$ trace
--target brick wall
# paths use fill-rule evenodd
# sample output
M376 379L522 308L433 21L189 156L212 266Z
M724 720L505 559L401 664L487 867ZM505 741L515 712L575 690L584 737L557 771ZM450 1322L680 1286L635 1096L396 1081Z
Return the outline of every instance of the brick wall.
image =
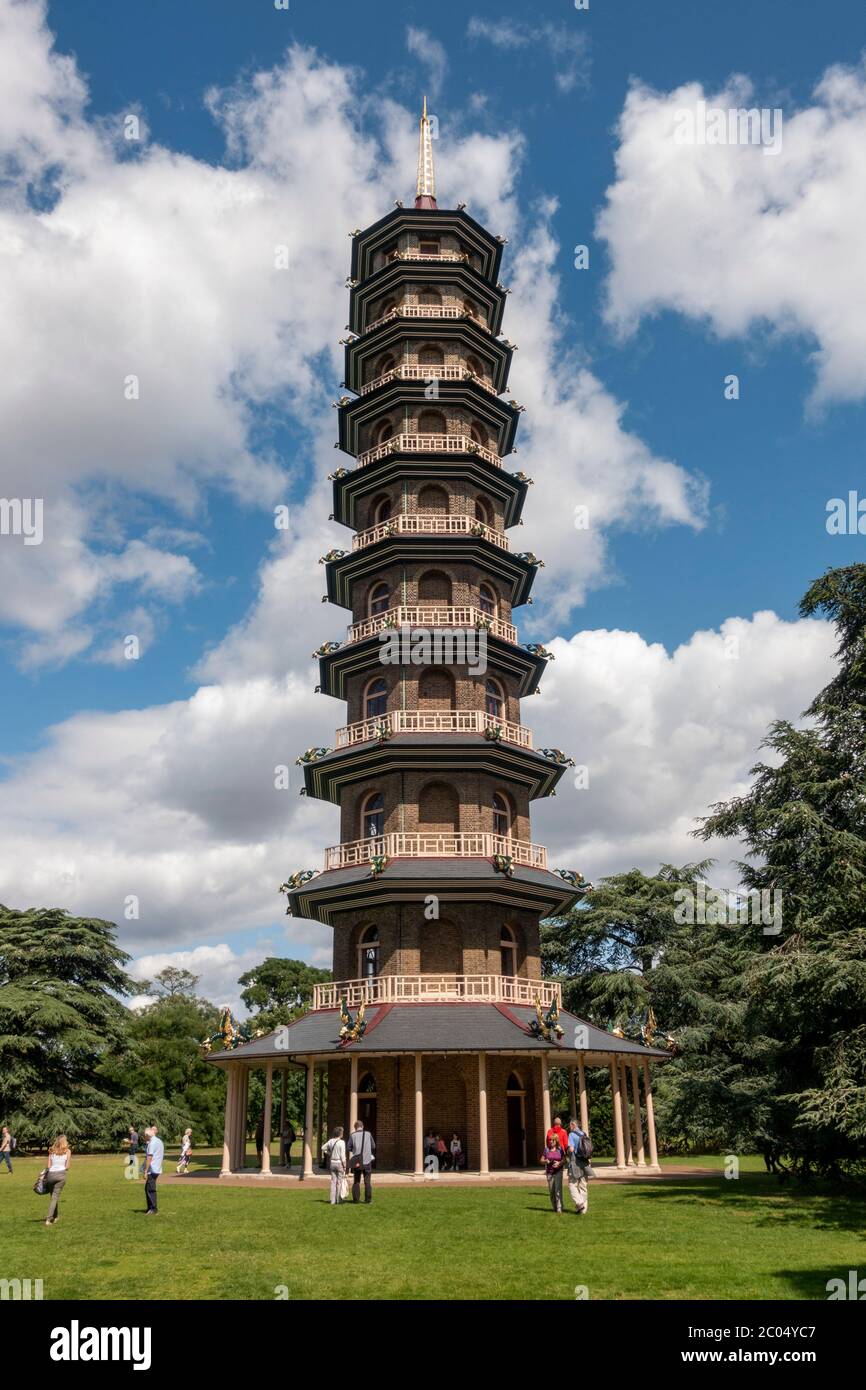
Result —
M367 912L334 913L333 973L336 980L354 979L359 975L358 946L365 928L374 924L379 931L379 974L419 974L423 972L466 974L500 973L500 944L506 924L513 933L517 949L517 976L538 980L541 976L538 916L525 910L474 903L439 903L439 920L425 917L425 898L436 895L436 883L420 884L416 902L383 904ZM451 964L428 964L445 956L446 944Z

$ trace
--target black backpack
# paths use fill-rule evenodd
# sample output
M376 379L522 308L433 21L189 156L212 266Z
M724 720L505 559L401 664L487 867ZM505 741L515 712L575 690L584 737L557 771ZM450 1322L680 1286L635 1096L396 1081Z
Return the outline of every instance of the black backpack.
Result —
M579 1158L588 1162L591 1158L593 1151L593 1146L592 1141L588 1134L584 1133L579 1137L576 1149L576 1153Z

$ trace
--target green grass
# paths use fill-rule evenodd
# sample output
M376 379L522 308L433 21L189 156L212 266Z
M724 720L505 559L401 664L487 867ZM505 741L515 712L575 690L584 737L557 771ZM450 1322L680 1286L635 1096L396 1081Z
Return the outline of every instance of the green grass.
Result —
M743 1162L738 1181L725 1181L720 1156L689 1158L690 1165L717 1169L719 1177L677 1178L654 1184L592 1185L589 1216L553 1215L543 1182L515 1188L378 1188L372 1206L330 1208L322 1187L260 1188L201 1186L194 1179L161 1190L159 1216L145 1219L143 1183L124 1180L122 1157L75 1157L56 1227L43 1226L47 1200L31 1192L40 1160L18 1159L12 1178L0 1171L0 1278L43 1278L45 1299L273 1299L282 1284L292 1299L574 1299L575 1285L587 1285L591 1299L825 1299L827 1280L857 1268L866 1271L866 1199L782 1188L753 1161ZM199 1168L216 1160L199 1154Z

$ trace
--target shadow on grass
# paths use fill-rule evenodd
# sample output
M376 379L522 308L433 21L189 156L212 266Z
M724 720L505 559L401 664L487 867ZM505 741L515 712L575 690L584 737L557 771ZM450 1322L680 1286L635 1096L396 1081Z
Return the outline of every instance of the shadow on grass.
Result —
M813 1188L782 1186L771 1174L751 1174L729 1181L720 1174L717 1178L695 1178L671 1179L662 1184L624 1189L625 1200L637 1198L660 1203L731 1203L737 1210L753 1217L757 1226L798 1225L812 1229L856 1234L866 1230L866 1197L835 1191L827 1186L816 1184Z

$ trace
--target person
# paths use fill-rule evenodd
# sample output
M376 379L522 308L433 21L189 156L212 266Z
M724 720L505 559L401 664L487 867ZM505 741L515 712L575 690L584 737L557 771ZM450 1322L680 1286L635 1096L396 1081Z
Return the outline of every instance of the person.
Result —
M66 1135L60 1134L48 1151L48 1169L44 1181L46 1190L50 1193L50 1201L45 1225L49 1226L55 1223L58 1218L59 1198L64 1187L71 1162L71 1153Z
M551 1204L556 1213L561 1214L563 1209L562 1204L562 1192L564 1155L556 1133L550 1130L547 1144L539 1161L544 1162Z
M158 1128L155 1124L144 1130L147 1141L144 1173L147 1205L145 1214L157 1214L157 1181L162 1172L164 1156L164 1145L158 1134Z
M347 1159L346 1145L343 1136L344 1132L342 1126L337 1126L332 1131L331 1139L325 1144L323 1151L327 1158L330 1169L330 1204L342 1204L347 1187L346 1171Z
M450 1165L450 1158L449 1151L441 1135L436 1135L436 1153L440 1171L446 1171Z
M11 1175L13 1171L11 1159L14 1146L14 1140L8 1126L4 1125L0 1131L0 1165L4 1163Z
M436 1146L436 1136L434 1130L430 1129L425 1135L423 1148L425 1164L424 1162L425 1171L429 1171L431 1166L429 1161L431 1157L437 1159Z
M575 1205L576 1214L586 1214L588 1210L588 1193L587 1174L591 1152L591 1142L576 1120L572 1119L569 1124L568 1145L566 1156L569 1193Z
M364 1201L366 1205L372 1202L372 1165L375 1160L375 1142L371 1134L365 1130L362 1121L356 1120L349 1142L348 1155L348 1166L353 1176L352 1200L354 1205L360 1201L360 1182L363 1174L365 1192Z
M139 1145L139 1135L134 1125L129 1125L129 1165L137 1169L137 1156Z
M262 1112L255 1133L255 1140L258 1163L259 1167L262 1167L263 1158L264 1136L264 1112Z
M452 1171L457 1171L462 1169L465 1165L465 1156L463 1152L462 1143L457 1132L453 1132L450 1144L451 1166Z
M191 1128L186 1128L182 1137L180 1159L176 1170L179 1175L187 1174L192 1151L192 1132Z
M559 1142L560 1149L564 1156L568 1143L568 1136L562 1125L562 1121L560 1115L555 1115L551 1128L547 1132L545 1143L549 1145L552 1136L555 1134Z
M287 1117L282 1127L281 1134L282 1161L284 1166L288 1168L291 1167L291 1150L292 1146L296 1140L296 1134L290 1120Z

